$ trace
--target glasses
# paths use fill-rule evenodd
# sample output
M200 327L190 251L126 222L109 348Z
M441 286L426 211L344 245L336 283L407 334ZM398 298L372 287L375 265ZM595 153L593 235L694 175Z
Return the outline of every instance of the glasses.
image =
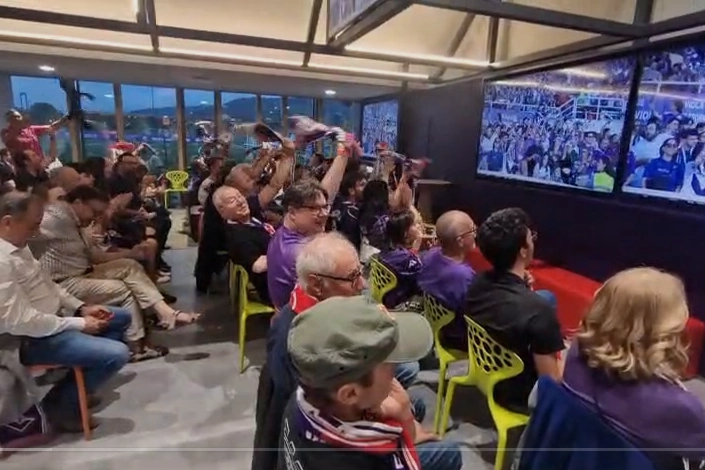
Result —
M358 267L358 268L346 277L342 277L329 275L325 274L317 273L315 275L323 278L341 282L348 282L353 284L361 278L363 277L362 267Z
M331 204L327 204L325 205L305 205L301 207L308 210L309 210L316 213L329 213L331 208Z
M457 236L458 239L463 238L467 236L472 234L476 234L477 230L477 227L470 228L472 229L463 232Z

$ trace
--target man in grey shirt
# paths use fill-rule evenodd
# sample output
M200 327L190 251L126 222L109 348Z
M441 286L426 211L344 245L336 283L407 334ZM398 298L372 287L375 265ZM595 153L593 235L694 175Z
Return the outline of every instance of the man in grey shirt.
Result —
M43 216L43 201L29 193L11 192L0 197L0 333L22 337L21 360L24 365L59 365L83 368L87 393L92 396L98 387L122 368L129 359L129 349L120 341L131 320L131 314L123 309L86 304L53 282L30 252L26 242L38 231ZM44 399L44 405L50 420L57 430L65 432L81 432L77 390L74 377L71 373L65 380L54 386Z

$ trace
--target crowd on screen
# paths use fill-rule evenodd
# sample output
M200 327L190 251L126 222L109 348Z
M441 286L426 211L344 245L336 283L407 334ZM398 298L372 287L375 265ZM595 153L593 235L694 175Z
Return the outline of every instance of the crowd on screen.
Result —
M376 146L380 143L385 143L392 148L396 148L397 144L398 120L398 113L399 111L398 100L369 104L365 105L363 109L362 126L362 148L365 155L374 155Z
M705 75L705 48L701 46L693 46L676 51L652 53L647 55L644 59L644 70L642 76L642 80L648 82L688 82L697 83L702 82Z

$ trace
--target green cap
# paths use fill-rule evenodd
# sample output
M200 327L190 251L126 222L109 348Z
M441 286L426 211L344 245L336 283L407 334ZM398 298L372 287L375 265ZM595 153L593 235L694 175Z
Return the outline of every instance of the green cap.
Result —
M421 314L406 312L388 312L385 307L363 296L349 297L334 297L321 302L295 317L288 338L288 351L301 383L313 388L332 389L359 380L381 363L400 363L416 361L426 356L433 344L433 337L430 325Z

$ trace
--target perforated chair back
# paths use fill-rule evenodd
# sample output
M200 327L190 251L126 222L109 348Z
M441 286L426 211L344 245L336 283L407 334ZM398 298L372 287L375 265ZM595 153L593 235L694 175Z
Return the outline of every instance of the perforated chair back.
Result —
M470 360L474 363L474 383L486 396L491 408L495 405L493 394L493 388L499 382L519 375L524 370L524 363L518 355L502 346L489 335L483 327L467 316L464 316L468 326L468 339Z
M434 336L435 344L440 346L440 330L449 324L454 320L455 316L454 312L453 312L442 305L437 299L426 293L423 294L423 314L431 326Z
M376 255L370 259L370 289L372 298L377 302L381 304L385 295L394 289L397 285L398 281L395 274L378 259Z
M179 170L168 171L165 175L165 178L170 182L171 186L169 189L172 191L183 191L187 190L185 184L189 177L189 175L187 172Z

